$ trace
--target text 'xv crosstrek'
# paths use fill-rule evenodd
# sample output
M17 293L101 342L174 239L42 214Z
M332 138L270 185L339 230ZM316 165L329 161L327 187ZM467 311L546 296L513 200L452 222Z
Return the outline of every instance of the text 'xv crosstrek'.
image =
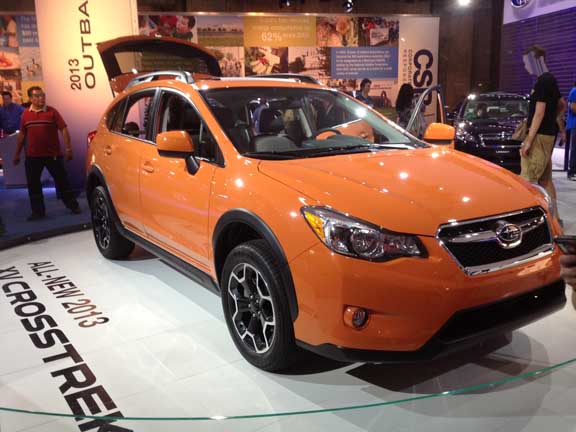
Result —
M546 194L505 170L469 155L419 141L385 118L347 95L319 85L283 79L221 79L218 63L210 53L193 44L166 38L126 37L103 43L99 47L107 70L119 95L109 105L89 143L87 188L96 243L103 255L113 259L128 256L136 242L220 292L225 318L234 343L248 361L264 370L279 370L289 365L298 345L336 359L350 361L408 361L431 358L483 339L487 335L520 327L563 306L565 285L559 280L558 252L551 239L562 230L551 212ZM424 138L428 141L451 141L455 132L451 127L432 124ZM149 71L160 63L167 71L138 77L127 85L130 70Z

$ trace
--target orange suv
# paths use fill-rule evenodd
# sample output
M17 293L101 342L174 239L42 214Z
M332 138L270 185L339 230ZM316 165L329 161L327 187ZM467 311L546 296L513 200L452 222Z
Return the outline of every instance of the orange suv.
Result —
M169 38L128 37L100 44L99 48L114 88L118 93L89 139L87 186L96 245L105 257L118 260L131 254L135 242L220 294L226 323L236 347L249 362L265 370L280 370L291 363L298 346L344 361L399 362L429 359L474 344L493 334L511 331L561 308L565 302L564 285L559 278L558 252L552 238L561 232L546 193L509 172L473 156L421 141L358 101L338 91L296 79L222 78L216 59L199 46ZM451 142L455 132L451 127L432 123L424 137L427 142Z

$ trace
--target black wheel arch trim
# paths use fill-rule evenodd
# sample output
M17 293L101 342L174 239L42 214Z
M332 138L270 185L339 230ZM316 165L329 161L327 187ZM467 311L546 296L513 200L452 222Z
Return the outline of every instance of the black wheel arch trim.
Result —
M92 166L87 175L88 180L92 176L96 176L100 184L104 189L111 207L111 218L117 230L125 237L159 258L172 267L181 272L196 282L202 285L215 293L219 294L218 285L210 275L160 247L125 228L121 222L113 203L103 174L97 166ZM88 200L90 200L89 193L90 182L86 181L86 192Z
M282 266L281 276L283 281L283 285L286 289L286 293L292 321L295 321L298 315L298 305L295 287L286 256L282 247L278 239L270 227L257 215L246 209L239 208L228 211L222 215L216 224L213 235L212 242L215 257L219 240L226 227L233 223L243 223L247 225L261 236L269 244L279 260Z

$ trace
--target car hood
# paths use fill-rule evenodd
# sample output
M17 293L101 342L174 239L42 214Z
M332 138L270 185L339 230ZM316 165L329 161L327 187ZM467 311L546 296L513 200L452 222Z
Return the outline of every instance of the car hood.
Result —
M394 231L431 236L435 235L439 225L446 223L489 216L544 204L541 197L528 189L526 182L513 174L482 160L466 154L446 149L431 148L414 150L390 150L378 152L283 161L262 161L259 165L260 172L303 194L304 202L308 205L324 205Z

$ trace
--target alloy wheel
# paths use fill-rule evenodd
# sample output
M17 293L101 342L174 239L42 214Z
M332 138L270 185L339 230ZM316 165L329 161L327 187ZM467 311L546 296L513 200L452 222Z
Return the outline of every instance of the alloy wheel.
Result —
M101 194L97 194L92 213L92 220L93 228L96 240L101 249L107 250L110 245L111 234L110 223L111 223L107 205L105 199Z
M269 351L273 343L276 325L276 319L274 311L274 306L266 280L256 268L246 263L241 263L235 266L229 277L227 292L233 326L237 334L248 349L256 354L263 354Z

